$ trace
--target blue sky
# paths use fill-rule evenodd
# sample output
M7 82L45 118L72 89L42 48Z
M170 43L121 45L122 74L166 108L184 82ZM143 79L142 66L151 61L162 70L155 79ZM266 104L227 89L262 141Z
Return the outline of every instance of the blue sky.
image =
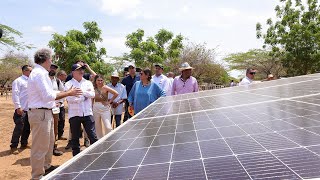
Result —
M32 44L38 48L47 46L53 32L57 32L62 34L71 29L78 29L82 30L82 23L85 21L96 21L103 32L103 37L104 41L98 45L105 47L109 56L118 56L128 51L124 44L126 35L140 28L144 29L146 36L152 36L161 28L167 29L177 34L181 34L189 39L190 42L202 43L205 42L209 48L214 48L218 47L217 52L218 54L217 59L222 59L226 54L238 52L244 52L253 48L261 48L262 44L262 40L257 40L255 34L255 26L258 21L264 24L267 18L274 17L274 8L279 0L197 0L115 0L52 0L32 1L10 0L2 0L0 8L0 23L11 26L23 33L23 39L19 40ZM24 52L32 56L34 50ZM0 52L0 57L5 52Z

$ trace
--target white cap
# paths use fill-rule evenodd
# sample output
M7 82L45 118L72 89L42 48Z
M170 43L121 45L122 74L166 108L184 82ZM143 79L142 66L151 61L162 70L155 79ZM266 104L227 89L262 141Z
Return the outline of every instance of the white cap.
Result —
M112 77L119 77L119 76L118 72L113 72L111 76Z

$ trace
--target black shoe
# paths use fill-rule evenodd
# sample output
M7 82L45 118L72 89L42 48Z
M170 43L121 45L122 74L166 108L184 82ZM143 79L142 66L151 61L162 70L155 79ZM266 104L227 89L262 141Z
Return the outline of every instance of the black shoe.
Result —
M87 138L85 138L84 142L84 146L87 147L91 146L90 145L89 139Z
M53 152L54 157L55 156L59 156L63 155L63 152L58 150L59 149L54 149Z
M52 166L52 165L47 169L46 168L45 172L44 176L48 174L60 166Z
M21 144L20 149L25 149L30 148L27 144Z
M11 147L11 154L17 155L18 153L19 155L19 152L17 148L15 147Z
M71 143L69 142L65 148L67 150L71 148Z
M60 136L62 137L58 137L58 140L67 140L67 138Z

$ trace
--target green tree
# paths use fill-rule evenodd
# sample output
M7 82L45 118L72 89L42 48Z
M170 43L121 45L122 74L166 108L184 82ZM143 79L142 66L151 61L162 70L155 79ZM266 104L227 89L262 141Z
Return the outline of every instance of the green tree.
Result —
M138 28L138 30L126 36L126 40L125 45L131 49L129 54L125 54L125 58L129 59L134 61L136 65L143 68L148 67L152 67L154 63L160 63L165 64L172 61L178 61L179 55L183 47L182 41L184 39L182 35L175 36L172 32L164 29L160 29L157 34L153 37L149 37L145 40L143 39L144 35L144 30Z
M22 38L22 33L15 29L3 24L0 24L0 29L2 29L3 33L2 37L0 39L0 50L3 50L3 47L12 47L18 50L30 49L33 48L32 45L28 44L26 44L23 42L17 42L16 37Z
M54 61L63 69L69 71L76 60L82 60L86 61L95 72L105 74L110 72L111 70L104 62L103 58L105 57L106 53L106 49L102 48L98 49L95 44L102 41L101 35L102 33L101 29L99 29L98 24L93 21L91 22L84 22L83 25L85 31L83 32L79 30L71 30L67 31L66 36L55 33L53 35L53 39L49 41L49 45L54 51ZM108 70L107 73L103 71Z
M287 75L285 69L282 64L281 60L277 56L271 55L273 54L269 51L261 49L252 49L247 52L241 53L234 53L230 54L225 58L223 59L228 63L231 70L243 70L243 71L249 67L252 67L258 70L258 75L262 79L267 77L267 75L272 74L276 77Z
M1 63L0 70L0 87L4 87L4 86L9 84L10 83L15 79L21 75L21 67L26 64L31 64L29 59L27 55L17 53L13 53L12 51L8 52L7 52L1 60L0 58L0 65Z
M215 57L216 54L215 49L208 49L205 44L200 44L188 43L183 49L177 62L171 62L168 67L170 71L174 71L179 76L179 69L180 65L184 62L188 62L194 69L192 72L192 76L194 76L198 80L200 84L203 83L213 83L221 85L228 83L229 79L228 73L222 65L216 62Z
M320 44L320 7L317 0L310 0L306 1L306 5L302 4L301 0L295 0L293 3L292 0L280 0L280 5L275 6L276 18L275 22L271 18L267 20L268 30L263 35L261 23L257 23L256 27L257 33L257 38L264 38L264 47L271 47L273 54L282 58L283 65L288 69L288 75L290 76L301 75L309 73L313 73L320 69L320 50L319 52Z

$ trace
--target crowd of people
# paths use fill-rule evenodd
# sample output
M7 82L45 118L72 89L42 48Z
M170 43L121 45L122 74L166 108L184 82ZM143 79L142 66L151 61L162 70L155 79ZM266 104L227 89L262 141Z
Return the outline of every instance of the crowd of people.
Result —
M114 119L116 127L120 126L121 122L125 122L135 114L137 114L160 97L195 92L199 91L197 80L192 75L192 67L187 63L183 63L180 68L181 75L176 76L171 72L164 75L164 66L160 64L155 64L155 74L149 69L144 69L137 73L135 64L128 64L128 72L121 81L118 73L112 73L110 83L106 83L103 75L96 74L83 60L75 61L71 68L71 73L67 75L63 68L52 63L52 51L49 49L40 49L34 53L34 67L27 65L22 66L22 75L12 82L12 98L15 109L13 118L15 125L10 146L12 154L18 154L19 140L21 144L20 148L27 148L30 131L32 136L32 141L30 161L32 170L31 173L32 179L39 179L53 170L58 167L51 165L52 155L59 156L64 154L57 149L57 140L68 140L68 145L64 148L68 149L71 148L73 156L77 155L80 151L80 144L79 139L83 137L86 148L113 130L112 121ZM68 138L64 138L65 118L65 101L68 106L68 115L70 127Z

